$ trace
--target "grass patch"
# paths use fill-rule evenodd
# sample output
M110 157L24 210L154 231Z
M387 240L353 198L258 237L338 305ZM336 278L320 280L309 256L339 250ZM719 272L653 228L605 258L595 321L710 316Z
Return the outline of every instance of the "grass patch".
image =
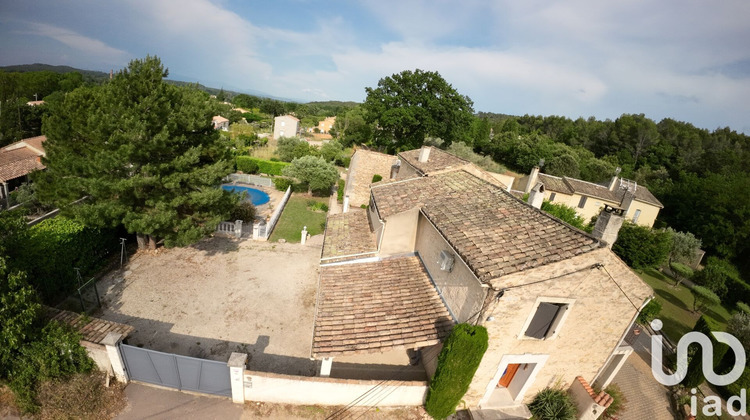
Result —
M669 339L675 343L684 335L692 330L701 314L692 312L693 302L693 297L688 287L682 284L676 288L672 287L676 281L653 269L635 272L654 290L654 295L662 304L662 309L657 318L663 321L664 325L662 331ZM703 314L725 328L731 313L726 308L720 305L710 305L704 310Z
M325 226L326 216L325 212L311 210L307 202L312 201L328 204L328 197L312 197L305 195L297 195L293 194L290 198L269 240L273 242L284 239L288 242L295 243L299 243L301 239L301 232L304 226L307 226L308 231L311 236L323 233Z

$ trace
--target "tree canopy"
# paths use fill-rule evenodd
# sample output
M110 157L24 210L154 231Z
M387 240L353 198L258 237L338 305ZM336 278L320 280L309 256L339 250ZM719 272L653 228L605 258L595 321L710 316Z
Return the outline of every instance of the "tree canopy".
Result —
M168 73L157 57L147 57L142 60L133 60L126 69L119 71L112 81L102 86L79 88L51 104L52 113L44 122L46 157L43 161L47 168L36 177L40 200L57 206L90 226L116 226L122 224L128 231L139 235L139 244L143 245L146 238L152 247L156 240L164 238L166 246L187 244L198 240L229 215L237 198L217 187L223 177L232 171L228 145L210 125L214 110L206 94L190 88L179 87L163 82ZM83 197L87 198L76 205L67 205Z
M363 105L366 122L376 125L373 141L375 145L390 151L415 149L421 147L426 136L438 137L444 141L446 146L463 138L470 129L473 118L473 102L466 96L460 94L436 72L425 71L418 69L414 71L407 70L379 80L377 88L366 88L367 96Z

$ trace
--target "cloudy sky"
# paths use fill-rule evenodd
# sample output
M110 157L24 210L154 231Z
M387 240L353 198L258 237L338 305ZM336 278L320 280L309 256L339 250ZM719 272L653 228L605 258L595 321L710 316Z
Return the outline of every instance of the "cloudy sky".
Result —
M710 129L727 126L750 134L750 2L743 0L702 1L678 0L608 2L599 0L544 1L414 0L332 1L296 0L123 0L119 1L83 0L1 0L0 5L0 65L42 63L105 71L122 68L132 59L150 54L159 56L170 71L170 78L235 90L253 90L295 100L364 100L366 86L375 86L380 78L407 69L435 70L475 103L475 110L519 115L528 114L615 118L623 113L643 113L655 120L670 117Z

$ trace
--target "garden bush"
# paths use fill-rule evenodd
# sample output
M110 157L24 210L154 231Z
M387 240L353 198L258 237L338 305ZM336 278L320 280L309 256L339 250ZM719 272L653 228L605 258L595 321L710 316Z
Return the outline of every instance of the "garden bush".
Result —
M324 203L314 200L311 200L307 201L307 207L312 211L321 211L326 212L329 210L328 206Z
M18 269L26 272L31 283L36 286L45 302L51 304L73 292L78 286L74 267L79 268L83 276L88 276L100 268L106 257L120 248L120 242L114 230L89 228L71 219L60 216L44 221L30 228L22 244L23 253L18 254Z
M721 301L719 297L713 292L709 289L701 286L695 286L690 289L691 295L692 293L694 299L693 306L693 311L701 311L705 309L708 305L712 305L719 304Z
M654 319L657 317L662 309L662 305L657 299L652 299L641 311L638 316L637 322L642 325L646 325L650 323Z
M535 419L542 420L572 420L576 419L577 413L577 409L575 404L567 392L559 388L545 388L537 394L532 402L528 406Z
M738 302L737 301L736 306L739 311L750 315L750 306L749 306L743 302Z
M613 400L609 407L606 408L603 414L603 418L612 420L617 419L617 414L621 412L625 407L627 400L618 385L614 384L610 384L605 390L606 393L611 396Z
M636 269L644 269L658 266L666 260L672 245L672 240L670 235L667 231L657 230L627 222L625 222L620 229L617 240L612 247L612 250L630 266Z
M449 337L445 340L443 348L438 357L437 369L430 384L425 404L426 412L436 419L443 419L453 414L461 399L467 391L477 369L488 346L488 337L487 330L481 326L474 326L467 324L459 324L454 327Z
M377 174L375 174L372 179L371 183L375 183L380 181L384 178L381 175Z
M699 332L705 335L710 339L713 349L713 363L712 370L719 371L718 367L723 363L723 359L729 348L727 344L718 342L713 335L711 331L720 331L721 327L716 322L705 316L701 316L694 326L693 331ZM703 374L702 361L702 346L696 345L691 345L695 350L690 359L686 376L681 385L689 388L697 387L705 381Z
M286 191L288 187L292 186L294 184L294 180L291 178L284 178L280 177L278 178L274 178L273 181L275 188L280 191Z
M235 160L237 168L237 170L250 173L258 173L256 172L277 176L282 175L283 168L289 165L288 163L269 160L265 160L248 156L237 156ZM254 172L249 172L249 170L254 169L253 162L259 168Z
M337 200L339 203L343 203L344 196L345 192L345 181L343 180L339 180L337 190Z
M230 221L241 220L245 223L253 223L255 219L256 211L256 207L249 201L240 201L232 211L230 217Z
M541 209L546 212L581 230L586 231L585 219L579 215L574 208L560 203L553 203L549 201L543 201Z

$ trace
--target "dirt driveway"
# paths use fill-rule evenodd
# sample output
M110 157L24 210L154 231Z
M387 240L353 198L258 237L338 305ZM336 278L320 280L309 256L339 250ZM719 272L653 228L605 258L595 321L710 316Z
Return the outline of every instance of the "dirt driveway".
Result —
M103 300L100 317L134 326L137 330L128 338L127 343L155 350L215 360L227 361L232 351L248 353L250 370L313 376L316 372L316 363L310 360L319 260L322 244L321 235L310 239L306 245L243 241L218 237L204 240L191 247L159 250L155 253L142 252L133 256L123 269L108 274L98 285Z

